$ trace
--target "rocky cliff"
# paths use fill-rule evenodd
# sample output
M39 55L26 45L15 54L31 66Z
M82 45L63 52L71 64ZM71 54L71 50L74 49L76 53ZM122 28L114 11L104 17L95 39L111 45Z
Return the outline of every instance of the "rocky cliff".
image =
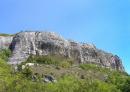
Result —
M13 37L14 36L0 36L0 49L6 48L10 48L9 47L12 41Z
M100 65L103 67L111 68L117 70L124 71L124 70L121 59L116 55L114 55L110 53L105 52L96 48L94 45L90 44L82 43L84 44L79 43L74 41L66 40L62 37L61 36L56 34L52 32L20 32L14 36L11 44L10 47L12 51L12 57L10 57L9 62L11 64L20 64L20 63L25 61L31 54L34 55L47 55L51 54L64 56L65 57L72 58L75 60L75 64L86 63L93 63L99 65Z

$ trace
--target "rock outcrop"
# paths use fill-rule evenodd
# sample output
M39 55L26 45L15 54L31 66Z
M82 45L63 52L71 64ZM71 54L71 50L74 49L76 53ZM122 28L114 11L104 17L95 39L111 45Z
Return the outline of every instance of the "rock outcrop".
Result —
M125 71L124 70L121 59L117 56L110 53L105 52L96 48L94 45L90 44L82 43L84 44L79 43L74 41L66 40L62 37L61 36L56 34L52 32L21 32L17 34L13 37L13 40L10 46L10 47L12 51L12 56L9 60L9 63L12 64L20 64L20 63L25 61L31 54L34 55L47 55L51 54L64 56L65 57L72 58L75 60L75 64L84 63L93 63L99 65L100 65L103 67L111 68L116 70L123 71Z
M1 49L5 48L3 49L9 48L10 45L12 41L13 37L14 36L0 36L0 49Z

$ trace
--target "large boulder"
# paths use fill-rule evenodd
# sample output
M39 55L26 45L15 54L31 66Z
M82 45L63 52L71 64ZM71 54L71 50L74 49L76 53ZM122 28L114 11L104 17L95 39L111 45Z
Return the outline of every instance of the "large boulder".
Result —
M25 61L30 55L58 55L63 56L68 58L72 58L75 60L75 64L86 63L92 63L103 66L104 67L110 68L122 71L124 71L124 70L121 59L118 57L110 53L108 53L104 51L97 49L94 45L85 43L81 43L83 44L74 41L66 40L62 37L53 32L21 32L17 34L13 37L13 40L10 46L11 49L13 54L12 53L12 57L9 59L9 63L12 64L20 64L20 63Z

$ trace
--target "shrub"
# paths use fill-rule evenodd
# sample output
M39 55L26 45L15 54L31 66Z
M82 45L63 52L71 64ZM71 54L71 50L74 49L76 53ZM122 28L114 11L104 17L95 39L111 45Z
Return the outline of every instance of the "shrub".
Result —
M128 77L124 83L121 88L122 92L130 92L130 77Z
M63 67L64 68L70 67L73 63L74 62L73 59L62 57L63 56L54 55L40 56L36 56L30 55L30 57L28 58L26 62L23 63L30 62L32 62L42 64L49 64L50 66L50 64Z
M84 69L85 70L89 70L92 69L90 70L95 69L96 70L100 68L96 67L98 66L94 64L80 64L80 68Z
M60 66L63 68L69 68L71 66L69 62L63 61L60 63Z
M6 61L7 61L11 54L11 51L8 49L0 49L0 58L5 60Z
M22 74L24 74L26 78L29 78L29 80L32 76L32 71L30 67L28 66L26 66L25 69L22 70Z

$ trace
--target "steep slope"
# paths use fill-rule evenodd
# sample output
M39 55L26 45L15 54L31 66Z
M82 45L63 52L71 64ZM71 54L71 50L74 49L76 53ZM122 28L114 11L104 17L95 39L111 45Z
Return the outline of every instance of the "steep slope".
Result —
M17 34L14 37L10 47L13 53L11 58L9 59L9 63L12 64L20 64L20 63L25 61L30 55L51 55L58 55L63 56L68 58L72 58L75 60L75 64L84 63L93 63L99 65L100 65L103 67L111 68L117 70L124 71L124 70L121 59L117 56L110 53L108 53L98 49L93 45L84 43L84 44L79 43L74 41L65 40L64 38L59 35L56 34L52 32L21 32Z

